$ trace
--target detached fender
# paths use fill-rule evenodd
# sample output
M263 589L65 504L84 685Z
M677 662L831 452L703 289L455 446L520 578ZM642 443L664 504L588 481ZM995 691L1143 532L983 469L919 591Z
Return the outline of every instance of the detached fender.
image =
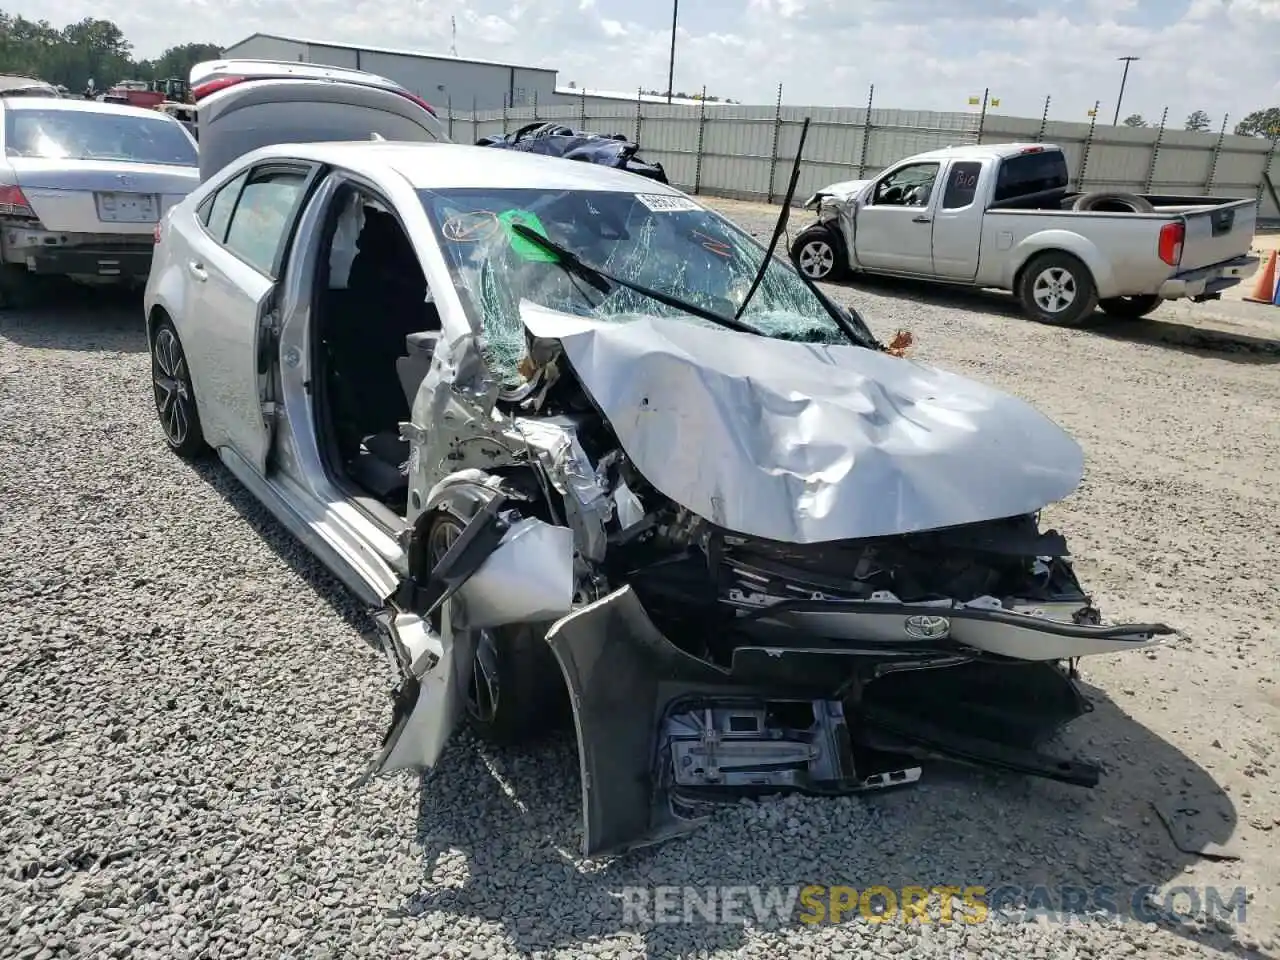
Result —
M1089 270L1100 297L1104 299L1113 295L1116 288L1115 276L1111 263L1094 242L1076 232L1060 229L1049 229L1030 234L1014 246L1007 257L1001 276L1000 286L1004 289L1013 290L1024 266L1036 255L1048 251L1062 251L1070 254L1082 261Z

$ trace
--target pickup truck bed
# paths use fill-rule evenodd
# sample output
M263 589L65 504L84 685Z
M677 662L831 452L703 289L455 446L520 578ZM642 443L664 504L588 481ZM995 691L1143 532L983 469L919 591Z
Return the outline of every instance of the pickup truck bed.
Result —
M816 193L805 206L817 209L819 219L792 244L792 255L800 269L814 279L832 278L849 271L885 274L1014 291L1029 318L1070 327L1087 321L1098 306L1113 317L1134 318L1153 311L1164 299L1213 299L1257 270L1258 259L1250 254L1257 212L1256 200L1213 197L1080 193L1067 190L1066 162L1059 149L1050 145L1013 144L955 148L919 155L895 164L874 180L839 183Z

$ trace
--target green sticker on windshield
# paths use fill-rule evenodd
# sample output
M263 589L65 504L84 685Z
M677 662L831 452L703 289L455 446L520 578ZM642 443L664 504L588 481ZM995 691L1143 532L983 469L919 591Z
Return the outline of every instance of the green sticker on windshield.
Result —
M554 263L559 259L555 255L522 236L512 229L512 224L521 224L536 233L550 240L538 216L530 211L518 209L510 209L499 214L498 219L502 224L509 242L514 252L523 259L531 261Z

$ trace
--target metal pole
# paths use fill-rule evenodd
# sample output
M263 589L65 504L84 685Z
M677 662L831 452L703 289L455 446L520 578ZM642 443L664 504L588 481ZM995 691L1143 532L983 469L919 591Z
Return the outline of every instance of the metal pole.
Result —
M580 94L580 116L581 128L585 130L587 122L586 105L586 100L585 87Z
M984 91L977 134L977 143L981 145L989 95L989 88L985 88Z
M539 119L537 114L538 104L537 89L535 88L532 92L532 104L533 114L532 118L535 122Z
M474 144L478 139L478 101L477 97L473 96L473 105L471 113L471 142Z
M504 137L508 132L508 97L504 93L502 114L503 128Z
M635 124L635 135L632 141L638 144L640 141L642 121L642 96L643 92L642 88L638 88L637 95L637 106Z
M1043 142L1047 128L1047 118L1051 101L1051 97L1047 95L1045 99L1040 127L1036 136L1036 143Z
M1205 193L1210 194L1216 174L1216 170L1222 150L1225 138L1229 114L1223 116L1224 117L1212 158L1209 172L1205 187Z
M448 125L448 133L450 140L454 139L453 135L454 131L454 113L452 107L452 101L451 94L447 94Z
M1168 109L1167 105L1163 110L1156 139L1153 145L1147 176L1144 185L1144 192L1151 193L1156 167L1167 120Z
M862 178L866 163L869 147L869 142L872 131L871 117L874 94L874 84L870 84L869 89L866 111L864 120L860 159L858 167L858 179Z
M671 35L667 100L669 105L672 101L674 85L674 70L678 15L678 0L673 0L673 9Z
M1083 148L1080 171L1077 180L1077 186L1083 193L1085 177L1091 144L1095 131L1097 120L1097 112L1100 105L1100 101L1095 101L1095 105L1092 111L1091 121L1089 129Z
M700 104L697 143L695 165L695 173L693 194L700 193L703 158L704 137L706 118L706 88L705 83L702 90L702 98Z
M775 109L775 120L773 130L771 153L771 162L769 170L769 178L767 192L767 203L772 203L774 198L774 182L778 157L779 138L781 126L781 104L783 85L779 83Z
M1113 120L1113 126L1117 126L1119 122L1120 111L1129 69L1131 62L1141 59L1135 56L1125 56L1116 58L1125 62L1121 83L1116 105L1115 116Z

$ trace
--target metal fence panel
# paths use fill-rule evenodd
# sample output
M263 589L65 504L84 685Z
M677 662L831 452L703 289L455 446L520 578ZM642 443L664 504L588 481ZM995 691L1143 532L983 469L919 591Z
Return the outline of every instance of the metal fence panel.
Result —
M1062 146L1075 189L1110 189L1137 192L1257 197L1260 218L1280 217L1263 173L1280 182L1280 159L1272 141L1224 134L1226 118L1219 120L1209 132L1191 132L1159 126L1135 128L967 112L914 111L876 108L870 95L865 107L783 107L780 102L773 105L724 104L686 105L583 97L576 101L475 112L450 103L448 121L456 141L466 143L491 135L509 133L534 120L551 120L598 133L619 134L639 141L642 158L662 163L674 185L711 195L776 202L785 192L804 118L811 120L796 195L797 203L829 183L872 176L905 156L949 146L974 143L1041 142Z

